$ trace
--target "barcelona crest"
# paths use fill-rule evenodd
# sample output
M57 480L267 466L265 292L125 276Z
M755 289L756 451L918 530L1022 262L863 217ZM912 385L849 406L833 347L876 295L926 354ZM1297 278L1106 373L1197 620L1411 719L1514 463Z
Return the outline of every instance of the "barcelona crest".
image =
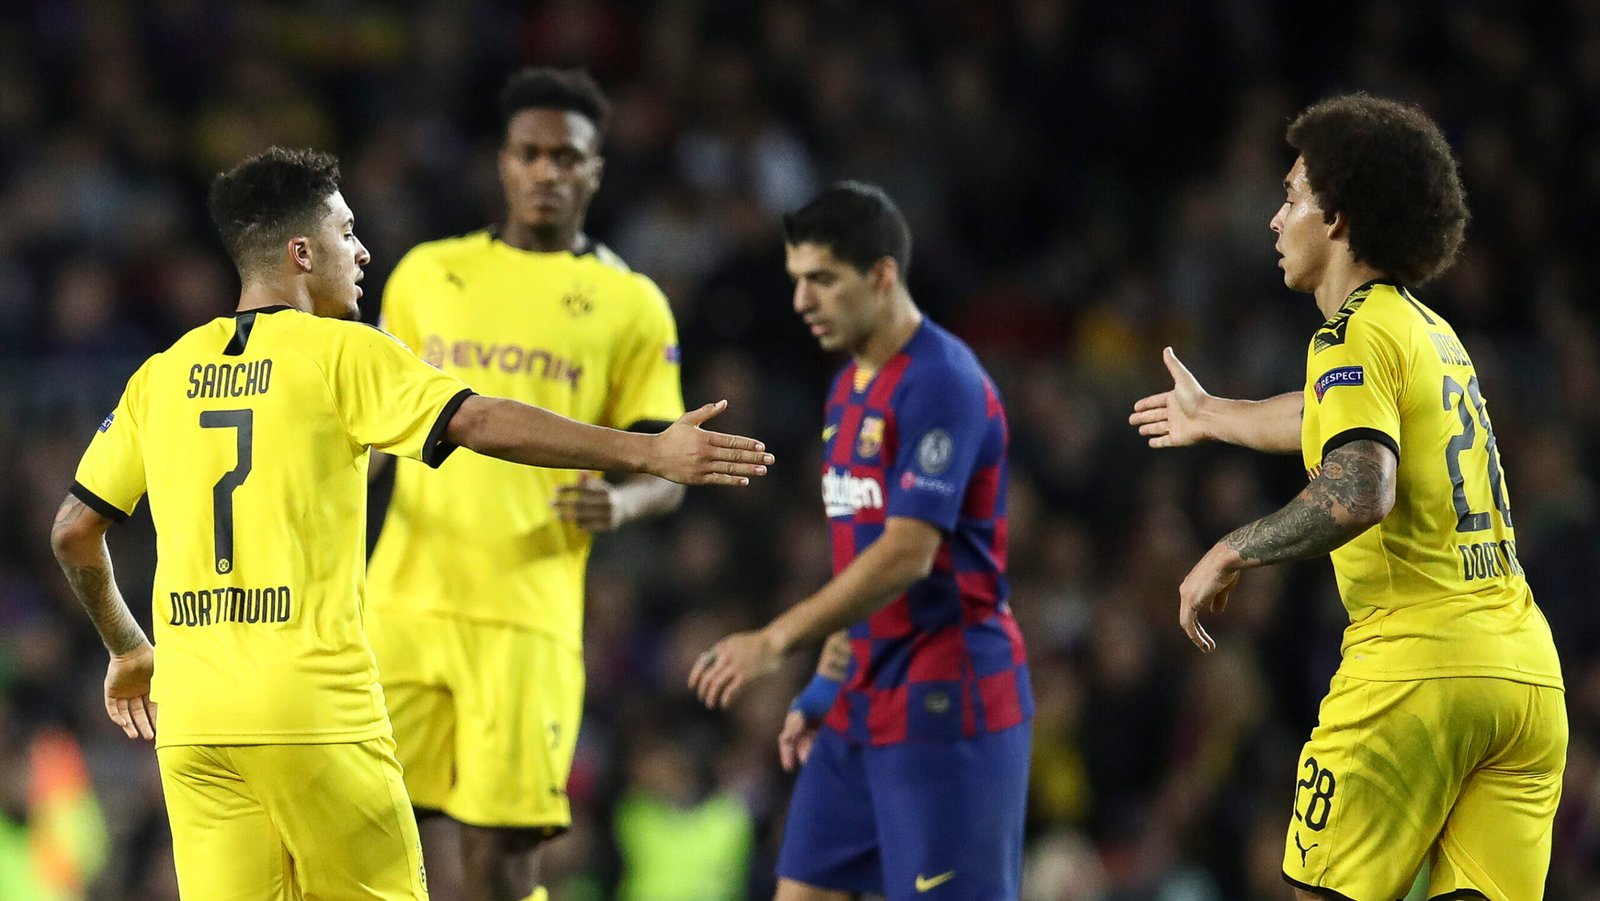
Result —
M857 451L858 456L865 459L877 456L881 450L884 430L884 419L876 416L869 416L863 419L859 432Z

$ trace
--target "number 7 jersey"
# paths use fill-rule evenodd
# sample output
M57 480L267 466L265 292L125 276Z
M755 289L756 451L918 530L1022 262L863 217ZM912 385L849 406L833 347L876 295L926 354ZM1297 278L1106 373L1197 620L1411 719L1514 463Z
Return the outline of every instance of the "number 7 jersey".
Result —
M1316 477L1326 453L1353 440L1369 439L1389 447L1398 456L1396 503L1387 518L1331 553L1340 593L1351 620L1343 638L1341 674L1373 680L1404 680L1458 676L1492 676L1561 688L1559 662L1547 623L1536 606L1517 557L1509 491L1484 393L1468 354L1450 325L1401 286L1373 281L1353 292L1340 310L1316 332L1308 350L1301 449L1309 477Z
M73 494L109 519L122 520L147 493L157 535L157 560L152 599L156 662L152 696L161 706L157 745L364 741L390 732L373 656L362 629L368 446L438 465L452 448L443 438L448 420L470 392L462 381L436 370L378 328L275 307L218 318L187 333L169 349L152 357L132 376L117 407L99 428L78 466Z

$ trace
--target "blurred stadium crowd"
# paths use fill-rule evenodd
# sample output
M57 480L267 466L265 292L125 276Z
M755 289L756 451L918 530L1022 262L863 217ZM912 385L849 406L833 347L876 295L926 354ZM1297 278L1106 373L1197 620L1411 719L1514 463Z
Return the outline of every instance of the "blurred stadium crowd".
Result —
M1355 87L1420 103L1441 122L1462 160L1474 219L1461 263L1419 295L1452 319L1484 376L1516 511L1520 555L1564 657L1573 735L1548 897L1600 898L1600 520L1589 460L1600 452L1600 341L1592 300L1600 258L1600 2L1106 0L821 0L270 2L31 0L0 20L0 648L0 899L166 899L176 897L153 752L109 725L98 702L105 655L48 554L48 525L89 435L141 358L236 302L236 280L203 214L210 175L272 142L339 152L359 234L374 254L366 285L370 315L388 270L413 243L482 226L498 215L494 95L506 73L526 61L588 66L618 106L589 231L662 285L680 321L687 401L732 400L718 427L763 437L780 457L774 475L745 491L694 490L679 515L601 539L592 570L588 625L589 705L571 790L577 824L549 855L547 881L558 901L732 901L767 897L786 788L774 751L783 711L809 660L717 717L698 710L682 684L692 656L730 628L753 626L823 582L829 560L817 482L821 400L831 368L791 312L777 217L836 176L880 182L905 208L915 236L911 291L929 313L972 343L1001 384L1013 421L1012 599L1030 645L1038 700L1027 899L1285 899L1278 871L1298 752L1336 662L1343 615L1326 562L1249 573L1215 628L1221 651L1201 658L1175 625L1177 583L1211 540L1289 498L1303 478L1298 462L1225 449L1150 451L1123 421L1133 399L1165 386L1158 350L1171 343L1213 393L1255 397L1298 388L1315 305L1281 287L1267 223L1281 201L1287 117L1315 98ZM153 547L146 515L112 534L122 589L146 620Z

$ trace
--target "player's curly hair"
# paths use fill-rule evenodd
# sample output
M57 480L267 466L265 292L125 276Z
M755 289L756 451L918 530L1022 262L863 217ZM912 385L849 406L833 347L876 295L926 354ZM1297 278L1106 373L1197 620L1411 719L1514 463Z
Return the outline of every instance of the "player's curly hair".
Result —
M1456 159L1437 125L1420 108L1360 92L1323 100L1300 113L1288 127L1287 141L1303 157L1309 182L1329 224L1341 212L1348 224L1349 244L1355 259L1409 284L1421 284L1447 270L1457 258L1469 216Z
M829 248L836 257L865 274L883 257L893 258L898 265L900 281L905 282L911 263L912 239L909 227L902 213L887 193L877 186L857 181L841 181L833 184L799 210L787 214L782 218L786 244L812 243Z
M596 130L597 145L604 140L611 113L611 104L599 86L586 71L579 69L560 69L552 67L527 67L511 75L502 89L499 100L502 140L507 133L510 122L519 112L529 109L553 109L575 112L590 120Z
M309 149L287 149L276 146L243 161L212 181L207 205L227 250L242 275L271 264L289 239L314 232L328 210L327 199L339 189L340 173L338 161L333 155Z

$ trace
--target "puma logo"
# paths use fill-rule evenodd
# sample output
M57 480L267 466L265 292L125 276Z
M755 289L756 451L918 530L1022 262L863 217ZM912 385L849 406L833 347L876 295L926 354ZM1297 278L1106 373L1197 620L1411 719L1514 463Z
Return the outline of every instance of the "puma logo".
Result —
M1301 845L1299 833L1297 830L1294 834L1294 840L1296 847L1299 851L1302 859L1302 867L1307 866L1307 858L1309 851L1317 847L1319 843L1314 843L1308 847Z

